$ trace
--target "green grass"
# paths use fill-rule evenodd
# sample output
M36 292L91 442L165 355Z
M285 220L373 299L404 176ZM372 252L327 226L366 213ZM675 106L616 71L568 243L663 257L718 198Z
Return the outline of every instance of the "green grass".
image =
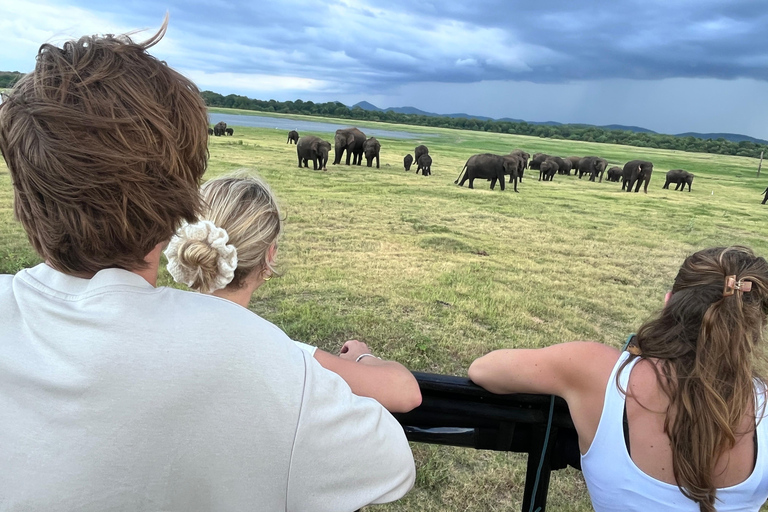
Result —
M658 308L684 256L697 249L720 244L747 244L763 255L768 254L768 234L760 195L768 180L755 178L757 159L464 131L360 122L361 129L371 126L437 135L410 140L380 138L382 169L329 165L327 172L297 168L295 146L285 144L286 131L237 127L234 137L211 137L208 179L241 168L251 168L272 184L288 219L278 258L285 276L270 281L255 294L250 307L285 330L291 337L334 351L348 338L360 338L378 354L399 360L414 370L463 375L474 358L500 347L539 347L582 338L619 347L625 336ZM418 472L417 487L400 502L380 508L393 511L519 510L526 459L518 455L414 444ZM557 176L553 182L539 182L530 170L516 195L511 189L490 191L486 181L476 181L474 191L452 184L469 155L482 152L506 153L516 148L565 156L599 154L618 166L631 159L649 159L656 164L648 195L621 192L620 184ZM0 272L13 272L38 261L12 216L12 194L8 170L0 166ZM549 510L591 510L580 472L570 470L552 474ZM402 171L402 157L420 143L428 144L434 161L430 178ZM695 173L692 193L661 189L667 169L682 168ZM334 134L314 132L330 141ZM171 283L164 270L160 283Z

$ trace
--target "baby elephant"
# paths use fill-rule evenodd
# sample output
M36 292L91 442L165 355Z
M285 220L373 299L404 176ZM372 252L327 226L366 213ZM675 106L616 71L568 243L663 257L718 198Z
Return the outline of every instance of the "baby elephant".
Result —
M422 171L422 175L425 176L431 175L431 170L432 158L428 154L424 154L419 157L417 163L417 167L416 174L418 174L420 169Z
M379 162L381 145L375 137L369 137L363 144L363 150L367 163L367 167L372 167L372 163L375 158L376 161L376 169L380 168Z
M607 172L607 181L616 182L620 182L622 175L622 168L618 167L619 166L615 166L610 168Z
M225 131L226 135L231 136L233 136L234 131L233 128L229 128L229 127L225 129Z
M212 127L211 129L209 126L208 130L208 134L209 136L214 135L214 131Z
M691 191L691 185L695 175L682 169L677 169L675 170L670 170L666 175L666 181L662 189L668 189L671 182L677 184L675 190L683 191L687 183L689 192Z
M288 136L287 143L294 143L298 144L299 137L299 133L295 130L291 130L290 132L289 130Z
M411 166L414 160L413 156L411 154L407 154L404 158L404 165L405 171L410 171Z

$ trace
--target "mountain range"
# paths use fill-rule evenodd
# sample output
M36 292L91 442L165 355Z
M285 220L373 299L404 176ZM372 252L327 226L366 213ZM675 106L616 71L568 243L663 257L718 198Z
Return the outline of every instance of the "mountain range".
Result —
M505 117L500 119L463 113L440 114L424 111L414 107L391 107L382 109L366 101L361 101L348 108L358 107L364 110L384 112L390 111L403 114L411 114L435 117L444 117L474 119L485 121L491 120L511 122L525 122L529 124L557 126L565 124L553 121L537 122ZM677 137L693 137L703 139L713 139L722 138L729 141L735 142L748 141L760 144L768 144L768 141L741 134L725 133L707 133L687 132L673 135ZM598 128L609 130L621 130L642 133L655 134L659 133L642 127L614 124L601 126L582 123L568 123L573 126L586 127L594 126Z

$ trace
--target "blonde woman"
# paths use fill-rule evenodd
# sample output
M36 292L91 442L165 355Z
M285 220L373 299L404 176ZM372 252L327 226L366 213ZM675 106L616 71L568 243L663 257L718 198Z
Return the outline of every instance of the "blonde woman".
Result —
M207 207L199 222L183 226L173 238L165 252L168 259L168 270L176 281L185 284L194 290L226 299L247 308L253 293L275 273L275 261L279 237L282 231L282 219L276 200L267 185L258 178L244 175L213 179L204 184L200 190ZM343 345L338 356L300 342L294 342L308 352L324 367L340 375L357 395L374 398L391 412L407 412L420 404L421 396L418 384L410 371L397 362L384 360L374 355L366 344L357 340L350 340Z
M631 350L623 352L602 344L581 342L561 344L537 350L498 350L476 360L468 370L471 380L495 393L527 392L558 395L567 400L579 438L583 474L596 512L617 511L663 512L668 511L758 511L768 497L768 423L765 419L765 379L758 374L758 357L761 353L768 309L768 262L743 246L702 250L685 259L660 314L640 327Z

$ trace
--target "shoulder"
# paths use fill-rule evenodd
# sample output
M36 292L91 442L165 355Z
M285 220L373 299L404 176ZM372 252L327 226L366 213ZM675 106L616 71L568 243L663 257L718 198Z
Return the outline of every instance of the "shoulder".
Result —
M252 340L264 337L277 338L283 343L289 343L293 346L292 340L278 327L250 310L228 300L213 296L170 288L160 288L160 293L157 300L152 301L159 310L152 316L159 318L161 322L182 327L199 329L201 334L215 332L220 336L231 339L242 337Z

